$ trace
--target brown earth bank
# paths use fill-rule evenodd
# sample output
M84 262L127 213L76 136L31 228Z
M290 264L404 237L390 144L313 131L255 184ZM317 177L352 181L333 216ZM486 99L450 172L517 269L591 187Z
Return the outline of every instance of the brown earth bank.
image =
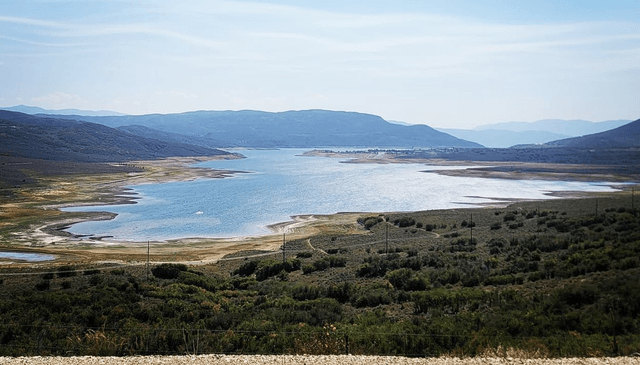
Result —
M512 364L535 365L628 365L640 364L640 358L636 357L540 359L533 359L506 357L480 357L464 358L450 357L428 358L411 358L403 357L331 355L323 356L293 355L286 356L218 355L202 355L198 356L147 356L125 357L18 357L0 357L0 364L15 365L45 364L50 365L114 365L191 364L215 364L242 365L249 364L258 365L281 364L328 365L354 365L359 364L384 365L449 365Z

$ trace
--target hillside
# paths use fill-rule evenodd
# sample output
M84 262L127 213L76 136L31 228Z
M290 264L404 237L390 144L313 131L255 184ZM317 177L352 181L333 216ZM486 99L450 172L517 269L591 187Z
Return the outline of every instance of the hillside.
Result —
M207 156L229 154L224 151L181 143L171 143L138 136L99 124L69 120L36 116L15 112L0 110L0 154L8 156L63 161L88 162L111 162L141 159L154 159L175 156Z
M461 147L465 148L482 147L478 144L457 138L424 125L404 126L390 123L378 116L360 113L319 110L305 110L274 113L258 111L199 111L176 114L155 114L135 116L105 116L101 117L79 116L65 116L68 118L103 124L112 127L137 126L126 130L130 132L167 141L176 139L175 135L171 136L155 131L199 137L199 143L207 140L207 146L214 147L303 148L336 146L349 147Z
M552 147L588 148L594 149L611 148L636 148L640 147L640 118L638 120L617 128L604 132L579 137L564 139L547 143L545 146Z

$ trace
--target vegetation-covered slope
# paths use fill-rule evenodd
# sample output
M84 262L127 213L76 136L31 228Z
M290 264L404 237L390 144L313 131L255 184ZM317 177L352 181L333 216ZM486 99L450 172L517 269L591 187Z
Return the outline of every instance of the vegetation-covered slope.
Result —
M50 160L85 162L105 162L122 161L138 159L154 159L172 156L207 156L227 154L223 151L206 147L196 146L184 143L172 143L138 136L99 124L62 119L36 116L15 112L0 110L0 153L9 156Z
M586 148L600 149L603 148L636 148L640 147L640 118L638 120L614 129L599 133L578 137L560 140L547 143L546 146L553 147Z
M153 265L151 277L147 281L144 265L113 268L70 266L24 272L2 269L0 298L0 355L49 354L97 354L101 355L197 353L397 354L434 356L441 354L473 355L491 349L512 347L544 356L631 355L640 349L640 216L629 196L618 199L593 199L519 203L504 209L456 210L362 216L362 235L318 235L306 240L286 242L284 263L280 251L270 257L250 257L250 252L236 254L214 265L189 267L181 264Z

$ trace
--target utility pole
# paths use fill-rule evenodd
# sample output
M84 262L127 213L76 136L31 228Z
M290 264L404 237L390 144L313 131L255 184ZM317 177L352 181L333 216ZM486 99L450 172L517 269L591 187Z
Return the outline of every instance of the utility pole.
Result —
M149 280L149 276L150 260L150 242L148 239L148 244L147 261L147 281Z
M287 263L286 262L286 255L285 251L286 239L286 234L287 233L283 232L283 242L282 246L283 256L283 264Z
M388 222L385 226L386 230L385 237L385 254L388 254L388 229L389 225Z
M470 225L470 233L471 237L470 240L470 245L473 245L473 215L471 214L470 222L469 227Z

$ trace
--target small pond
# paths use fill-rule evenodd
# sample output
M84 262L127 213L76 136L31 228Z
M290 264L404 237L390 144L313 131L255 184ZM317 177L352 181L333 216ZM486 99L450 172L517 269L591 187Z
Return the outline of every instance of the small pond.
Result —
M47 261L54 260L56 256L52 255L36 253L16 252L0 251L0 260L4 259L25 261L34 262Z

